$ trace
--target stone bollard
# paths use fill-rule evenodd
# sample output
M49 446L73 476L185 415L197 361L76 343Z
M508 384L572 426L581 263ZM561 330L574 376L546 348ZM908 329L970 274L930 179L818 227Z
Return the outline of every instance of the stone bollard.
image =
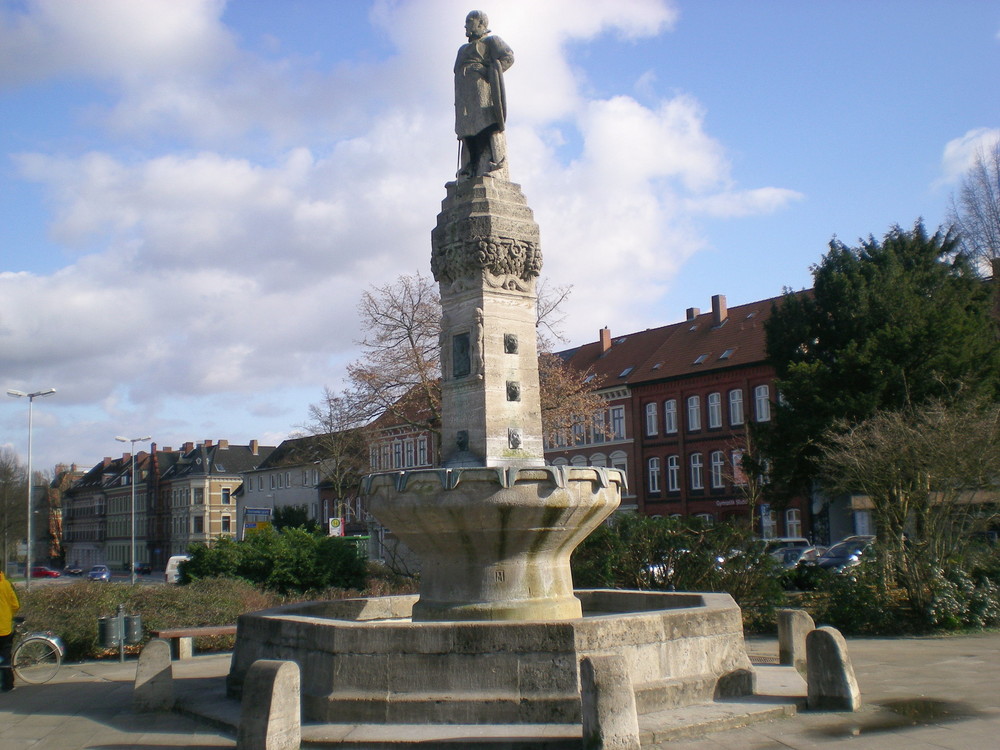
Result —
M298 750L301 742L300 672L296 662L275 660L256 660L247 671L243 686L240 720L236 746L238 750Z
M174 694L170 643L161 639L153 639L146 644L139 656L133 693L133 712L168 711L173 708Z
M640 746L637 712L633 688L627 664L623 656L617 654L585 657L580 664L583 749L588 750L639 750Z
M801 673L805 672L807 659L806 642L807 635L816 628L812 618L805 610L797 609L778 609L777 614L779 664L793 666Z
M857 711L860 707L860 691L848 652L845 639L837 629L830 627L823 627L810 632L806 639L807 663L808 707L811 709L845 711Z

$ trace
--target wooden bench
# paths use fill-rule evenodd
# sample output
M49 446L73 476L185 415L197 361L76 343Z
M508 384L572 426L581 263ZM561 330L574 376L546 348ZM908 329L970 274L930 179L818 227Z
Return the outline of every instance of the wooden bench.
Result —
M149 631L154 638L161 638L170 642L172 659L183 659L192 658L194 651L193 643L195 637L202 637L228 635L235 635L237 631L237 625L225 625L221 626L206 626L182 628L173 628Z

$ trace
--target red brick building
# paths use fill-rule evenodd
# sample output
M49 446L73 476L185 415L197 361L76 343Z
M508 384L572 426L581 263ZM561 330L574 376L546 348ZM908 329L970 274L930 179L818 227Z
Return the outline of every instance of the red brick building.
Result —
M741 457L748 449L748 423L770 421L776 396L774 370L766 363L764 326L776 297L728 309L724 295L715 295L710 313L691 308L684 322L616 337L605 327L595 342L560 353L572 367L593 373L608 404L608 412L593 426L579 426L571 436L547 435L546 458L551 463L617 466L626 470L629 487L621 505L649 515L694 515L718 522L748 515L754 482L748 482L741 468ZM786 508L775 509L757 504L754 527L766 536L803 536L809 533L806 503L798 498Z

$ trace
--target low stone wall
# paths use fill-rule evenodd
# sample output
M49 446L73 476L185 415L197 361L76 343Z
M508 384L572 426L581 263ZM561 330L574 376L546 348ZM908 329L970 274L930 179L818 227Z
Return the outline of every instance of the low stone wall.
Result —
M405 622L417 596L403 596L298 604L241 616L228 686L232 694L239 694L246 672L257 658L296 661L301 667L303 716L308 720L335 723L580 723L579 661L586 656L620 654L628 665L640 713L752 691L750 664L745 649L739 608L727 594L577 591L587 617L555 622Z

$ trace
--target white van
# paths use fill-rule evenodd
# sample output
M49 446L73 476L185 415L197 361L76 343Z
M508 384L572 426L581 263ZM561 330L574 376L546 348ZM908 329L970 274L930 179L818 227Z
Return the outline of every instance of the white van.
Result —
M189 555L177 555L169 558L165 569L164 575L166 584L176 584L179 573L178 567L180 563L191 559Z

